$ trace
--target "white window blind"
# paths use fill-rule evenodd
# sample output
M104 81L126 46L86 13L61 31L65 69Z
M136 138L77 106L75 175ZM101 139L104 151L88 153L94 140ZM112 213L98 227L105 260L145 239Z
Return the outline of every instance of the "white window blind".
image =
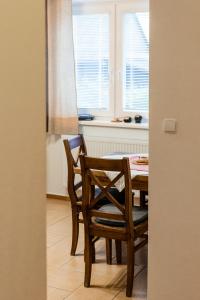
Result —
M123 111L137 111L141 112L148 111L149 95L149 15L146 11L145 13L125 13L123 19L123 74L122 78L123 86Z
M85 14L83 15L74 15L73 18L74 42L75 60L76 74L77 94L78 108L80 109L84 108L98 110L107 110L109 106L109 69L110 65L109 58L110 54L109 45L109 14Z

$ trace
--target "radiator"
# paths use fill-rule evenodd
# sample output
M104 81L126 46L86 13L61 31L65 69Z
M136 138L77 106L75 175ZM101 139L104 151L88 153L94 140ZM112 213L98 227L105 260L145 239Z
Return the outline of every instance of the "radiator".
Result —
M109 153L116 152L135 153L148 153L148 144L143 142L139 141L135 143L121 143L114 141L108 141L86 140L86 144L89 156L100 157Z

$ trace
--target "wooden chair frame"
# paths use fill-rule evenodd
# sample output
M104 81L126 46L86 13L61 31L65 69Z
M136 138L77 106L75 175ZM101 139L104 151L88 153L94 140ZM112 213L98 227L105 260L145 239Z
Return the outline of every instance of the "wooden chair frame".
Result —
M79 231L79 223L83 223L83 221L80 217L80 213L82 210L82 203L81 199L77 195L77 191L81 186L82 188L82 181L79 181L79 182L75 184L75 177L74 168L78 166L79 156L81 154L87 154L87 151L84 139L82 134L79 135L71 139L63 140L64 145L67 159L68 171L68 191L70 198L71 202L72 214L72 236L71 255L75 255L76 250L78 241ZM77 156L75 160L72 154L72 150L76 148L79 148Z
M80 213L82 212L82 196L77 196L77 192L82 186L82 180L75 184L75 175L74 168L78 167L79 159L80 154L84 154L87 155L87 150L83 135L80 134L74 138L63 140L65 151L67 159L68 173L68 192L70 197L72 213L72 242L70 254L74 257L76 252L78 242L79 232L79 224L84 222L80 217ZM106 238L106 258L108 264L112 264L112 241ZM75 159L71 152L79 147L76 159ZM95 250L94 243L96 242L96 238L94 238L93 243L93 252L95 254ZM117 257L117 262L119 263L122 261L119 254ZM95 260L95 255L93 253L93 261ZM116 247L119 247L117 243L116 241ZM94 192L95 190L94 185Z
M109 239L109 240L114 239L120 242L125 240L127 243L127 283L126 294L129 298L132 294L134 274L134 255L136 251L147 243L147 239L148 221L146 220L135 227L132 218L132 186L130 172L130 167L128 158L124 158L120 160L110 159L103 159L88 157L82 154L80 157L83 185L83 203L82 207L85 233L85 275L84 286L89 288L90 284L92 264L92 241L94 237L103 237ZM123 175L125 182L125 205L121 205L109 192L109 188L115 184L118 179L122 177ZM109 213L96 209L98 203L104 195L118 210L120 213ZM117 176L106 185L95 175L95 170L113 171L117 172ZM104 225L96 222L96 218L103 218L111 220L119 220L125 222L125 226L117 227ZM93 185L97 185L102 192L96 197L93 192ZM136 246L134 241L138 238L142 239Z

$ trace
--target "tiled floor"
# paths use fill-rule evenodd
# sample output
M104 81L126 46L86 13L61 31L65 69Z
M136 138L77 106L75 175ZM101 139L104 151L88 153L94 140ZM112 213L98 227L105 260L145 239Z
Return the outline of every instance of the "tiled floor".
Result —
M83 250L84 246L83 241L83 226L81 225L79 242L78 246L77 255L74 257L70 256L71 234L71 218L70 203L63 200L57 200L47 199L47 263L48 285L48 300L62 300L66 299L71 300L109 300L113 299L118 300L129 299L125 297L126 275L126 265L116 265L113 257L113 265L107 265L105 262L105 241L101 240L96 243L96 255L97 261L92 268L92 273L91 288L84 288L83 284L84 276L84 271ZM147 278L147 269L146 267L147 247L136 254L136 260L134 286L132 299L139 300L146 300ZM125 248L124 253L123 262L125 262Z

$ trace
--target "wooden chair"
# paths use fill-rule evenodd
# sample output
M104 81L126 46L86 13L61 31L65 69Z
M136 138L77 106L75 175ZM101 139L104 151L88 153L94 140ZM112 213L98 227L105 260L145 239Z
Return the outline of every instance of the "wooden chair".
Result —
M124 158L120 160L110 159L103 159L93 158L85 156L80 156L83 185L83 213L85 237L85 273L84 286L89 288L90 284L92 264L92 240L94 236L99 237L103 237L109 239L114 239L118 241L126 241L127 245L127 279L126 296L131 297L132 293L134 274L134 256L136 251L147 243L148 217L148 213L147 208L137 207L132 207L132 187L129 162L128 158ZM114 185L117 180L123 176L124 177L125 183L125 200L124 205L120 204L115 197L109 193L109 188ZM98 170L114 171L117 172L115 178L106 185L101 182L101 178L97 174ZM105 205L98 209L96 207L101 198L106 196L110 203ZM95 183L102 192L96 197L92 191L92 187ZM135 245L136 239L138 243Z
M87 151L83 136L79 135L71 139L63 140L66 155L67 159L68 171L68 192L70 197L72 213L72 236L71 255L75 255L76 250L78 241L79 231L79 224L84 222L83 221L80 217L80 213L82 210L82 195L78 196L77 192L82 186L82 180L81 180L77 183L75 183L75 175L74 168L78 166L79 159L79 155L82 154L87 154ZM77 151L76 152L76 160L74 157L72 153L73 150Z
M80 217L80 213L82 212L82 195L81 191L78 192L82 186L82 180L76 183L75 176L74 167L78 167L79 161L79 154L87 154L86 146L83 135L78 135L73 138L64 140L63 143L64 143L65 151L67 159L68 171L68 192L70 197L72 213L72 236L71 255L74 256L76 252L79 234L79 224L84 222ZM110 239L106 239L106 256L108 264L112 264L112 243ZM112 189L109 190L113 195L117 196L119 202L123 195L118 192L117 189ZM120 253L118 250L117 262L120 263L121 261ZM98 188L95 193L95 188L93 185L94 189L94 193L97 194L100 192ZM104 198L101 203L101 205L108 200ZM116 247L120 247L119 246L116 242ZM71 152L75 151L75 153Z

